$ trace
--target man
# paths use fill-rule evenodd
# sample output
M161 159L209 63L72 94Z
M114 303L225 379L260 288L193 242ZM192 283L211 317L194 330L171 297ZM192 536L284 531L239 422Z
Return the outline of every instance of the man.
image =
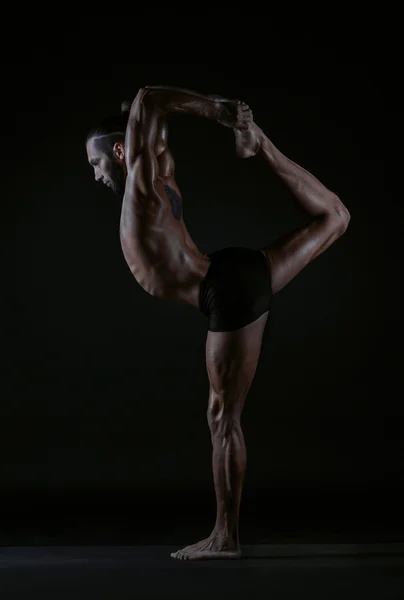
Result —
M125 122L106 121L103 126L91 131L86 142L88 160L94 168L96 181L101 181L123 196L120 229L121 246L128 265L134 277L147 292L158 297L175 299L196 307L208 317L206 360L210 389L207 414L213 449L213 471L217 505L216 524L208 538L172 554L175 559L240 558L238 529L240 500L246 464L246 451L240 420L244 402L255 374L265 327L273 296L291 281L299 272L324 251L346 231L350 218L349 212L337 196L318 181L315 177L283 155L254 122L250 108L244 103L173 88L146 87L140 90L130 108ZM174 161L167 144L166 115L171 112L187 113L214 119L234 130L237 154L242 158L261 156L288 187L300 205L312 218L310 224L285 235L264 249L226 248L208 256L199 250L189 235L182 216L181 194L174 178Z

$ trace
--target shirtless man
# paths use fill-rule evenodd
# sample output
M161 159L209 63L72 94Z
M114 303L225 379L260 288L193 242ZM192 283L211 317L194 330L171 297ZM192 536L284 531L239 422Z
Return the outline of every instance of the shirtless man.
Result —
M243 405L255 374L265 327L273 296L283 288L305 267L346 232L351 215L338 197L308 172L284 156L253 121L251 110L244 103L168 87L147 87L140 89L124 120L109 119L88 134L86 146L89 163L94 167L95 177L123 197L120 225L121 246L128 265L137 282L151 295L179 300L200 310L209 318L206 346L206 363L210 386L207 414L213 449L213 473L217 504L216 524L208 538L170 555L179 559L201 559L240 558L239 509L246 464L246 449L240 422ZM174 179L174 161L167 144L166 115L171 112L187 113L213 119L234 130L237 154L242 158L260 156L290 189L296 200L312 219L309 224L283 236L264 249L229 248L207 255L199 250L188 233L182 215L181 193Z

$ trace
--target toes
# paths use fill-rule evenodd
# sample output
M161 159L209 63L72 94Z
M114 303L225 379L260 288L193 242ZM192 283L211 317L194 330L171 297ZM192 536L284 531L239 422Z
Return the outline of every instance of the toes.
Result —
M189 559L189 555L185 552L182 550L178 550L178 551L171 553L170 552L170 556L176 559L183 560L187 560Z

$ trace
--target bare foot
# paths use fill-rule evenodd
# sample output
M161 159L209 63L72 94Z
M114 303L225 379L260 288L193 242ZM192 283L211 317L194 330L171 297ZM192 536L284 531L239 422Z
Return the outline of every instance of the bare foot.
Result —
M236 153L241 158L248 158L256 155L260 152L262 143L262 137L263 133L261 129L252 121L244 131L236 128L233 129L235 135L236 147Z
M218 559L237 559L241 557L241 550L221 540L218 535L211 534L211 536L195 544L186 547L171 554L171 557L184 560L195 560Z

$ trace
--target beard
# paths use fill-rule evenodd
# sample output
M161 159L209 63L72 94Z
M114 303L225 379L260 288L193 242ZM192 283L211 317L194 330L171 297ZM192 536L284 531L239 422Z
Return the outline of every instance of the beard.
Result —
M111 170L109 178L111 188L115 194L123 198L125 190L125 179L124 171L121 165L117 162L113 161L111 164Z

